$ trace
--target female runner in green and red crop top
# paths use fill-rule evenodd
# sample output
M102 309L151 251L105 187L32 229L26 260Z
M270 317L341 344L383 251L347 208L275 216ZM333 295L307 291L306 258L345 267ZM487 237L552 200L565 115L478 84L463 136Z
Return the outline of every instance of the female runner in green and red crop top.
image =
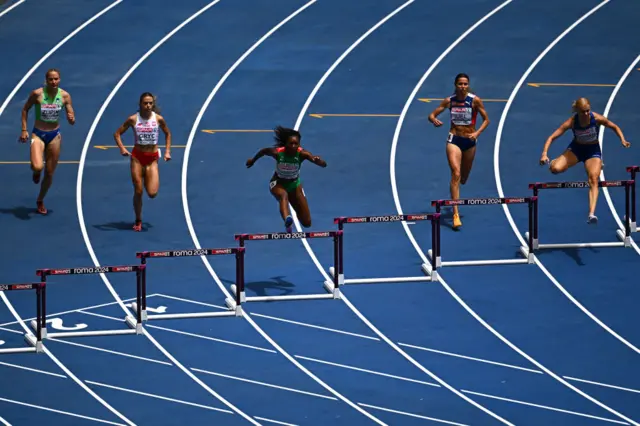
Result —
M287 232L292 232L293 219L289 210L289 202L298 215L302 226L307 228L311 226L311 216L307 202L300 179L300 169L303 161L307 160L321 167L326 167L327 163L318 156L314 155L300 147L301 134L295 130L279 126L274 130L275 134L276 146L261 149L254 157L247 160L246 165L249 169L262 156L270 156L276 160L276 168L269 185L272 195L278 200L281 215L284 221Z

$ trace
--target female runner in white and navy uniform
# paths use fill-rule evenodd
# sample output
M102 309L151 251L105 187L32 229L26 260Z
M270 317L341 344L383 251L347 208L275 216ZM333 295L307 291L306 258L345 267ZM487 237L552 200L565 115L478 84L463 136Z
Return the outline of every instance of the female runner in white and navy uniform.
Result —
M630 146L619 127L602 115L592 112L589 100L585 98L580 98L573 102L572 109L575 114L568 119L556 130L546 140L540 160L541 165L549 163L549 159L547 155L548 150L553 141L570 129L573 133L573 140L562 154L550 163L550 171L555 174L562 173L579 162L584 162L588 177L590 187L589 196L589 205L588 224L596 224L598 219L595 212L599 190L598 184L602 166L602 156L598 136L598 128L602 125L613 130L621 140L622 145L626 148Z
M478 136L486 129L490 122L481 99L470 91L468 75L461 73L456 76L454 81L455 91L454 95L445 98L437 108L429 115L428 119L436 127L440 127L443 123L436 117L446 109L450 109L451 121L449 135L447 139L446 153L451 171L450 191L451 199L460 199L459 184L465 184L471 171L475 155ZM453 207L453 229L456 230L462 226L457 205ZM479 112L483 120L482 125L476 130L476 119Z
M122 156L131 156L130 170L134 188L133 204L136 218L133 227L134 231L142 231L142 206L143 184L149 197L155 199L159 188L159 181L158 160L161 154L158 145L160 128L164 132L166 145L164 160L168 162L171 158L170 150L171 146L171 133L163 117L158 114L155 98L151 93L146 92L141 95L139 103L139 112L129 117L115 132L114 137ZM121 141L121 135L130 127L134 130L134 147L130 154Z

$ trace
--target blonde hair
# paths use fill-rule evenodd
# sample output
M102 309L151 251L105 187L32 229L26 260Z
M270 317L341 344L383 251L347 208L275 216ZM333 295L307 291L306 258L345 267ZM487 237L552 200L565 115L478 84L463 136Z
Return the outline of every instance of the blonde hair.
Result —
M590 105L590 101L586 98L582 97L577 99L572 103L572 112L577 113L578 111L578 107L588 105Z

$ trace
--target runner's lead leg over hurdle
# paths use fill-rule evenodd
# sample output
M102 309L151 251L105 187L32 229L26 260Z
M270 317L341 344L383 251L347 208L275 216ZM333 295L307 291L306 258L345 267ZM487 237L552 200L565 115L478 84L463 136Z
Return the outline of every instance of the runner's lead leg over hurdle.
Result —
M351 284L395 283L410 282L437 281L437 266L434 259L430 265L424 263L421 268L428 276L389 277L381 278L359 278L345 279L344 268L344 259L343 244L344 234L339 235L339 250L340 256L337 269L338 273L336 275L336 266L329 269L330 274L340 285ZM439 243L440 213L427 213L423 214L411 214L372 216L349 217L339 217L334 219L334 223L337 224L340 232L344 232L344 224L373 223L384 223L414 221L422 221L427 220L431 221L432 235L432 247L436 247Z
M272 233L256 234L236 234L234 238L238 241L241 248L245 247L245 241L288 240L296 240L322 238L333 238L334 260L334 264L337 268L341 260L340 252L340 246L339 242L342 235L342 231L317 231L315 232ZM231 291L239 295L239 303L263 301L307 300L322 299L340 299L340 283L335 276L333 282L325 281L323 288L330 294L308 294L294 295L272 296L253 296L247 297L245 293L244 270L243 266L241 280L237 284L231 285Z
M640 170L640 166L630 166L625 169L631 174L631 179L633 182L631 185L631 201L631 211L630 232L638 232L639 230L636 217L636 175Z
M147 297L146 284L147 258L171 258L195 256L204 256L235 255L236 265L236 283L242 282L245 249L242 247L235 247L232 248L194 249L159 251L151 251L137 252L135 256L141 260L141 265L145 267L142 272L141 283L141 290L142 294L141 301L131 304L136 311L140 305L142 321L153 320L172 319L195 318L238 316L242 315L240 300L240 293L236 291L235 300L228 298L225 301L229 311L167 314L148 315L146 301Z
M127 265L123 266L100 266L52 269L37 269L36 274L41 277L41 282L46 283L47 277L52 275L59 276L113 273L122 273L135 272L136 276L136 297L139 307L142 297L142 285L141 274L145 267L144 265ZM37 320L31 321L31 325L34 330L41 326L43 338L101 336L111 335L142 334L142 320L140 308L137 310L135 319L129 315L125 318L125 322L129 329L90 331L82 331L47 333L45 304L46 298L43 297L43 303L41 320L39 324Z
M533 231L526 234L527 238L533 237L533 250L545 249L580 248L613 247L630 247L631 220L630 217L630 194L634 181L630 180L617 180L613 181L601 181L598 183L599 187L625 187L625 212L624 233L618 229L616 234L620 242L571 243L549 244L539 244L538 214L538 209L539 197L534 207L535 209L535 219ZM589 188L589 182L585 181L576 181L574 182L557 182L535 183L529 184L529 189L533 189L533 195L538 198L539 190L550 189Z
M39 353L43 352L42 339L42 323L41 319L44 315L45 304L44 299L46 297L45 290L46 283L16 283L12 284L0 284L0 292L23 290L36 290L36 322L35 335L28 333L25 334L25 341L32 346L29 348L6 348L0 349L0 354L9 354L34 352Z
M440 214L442 206L452 206L456 205L475 206L500 205L509 204L527 204L528 208L528 225L530 233L534 227L535 219L535 208L537 201L537 196L532 197L506 197L474 198L450 200L438 200L432 201L432 206L436 207L436 212ZM532 237L528 238L526 251L520 251L526 259L507 259L455 261L441 261L441 250L440 229L438 229L438 234L437 245L432 249L428 251L427 255L433 261L435 257L436 267L455 266L476 266L495 265L518 264L529 264L533 263L533 252L531 248L533 244Z

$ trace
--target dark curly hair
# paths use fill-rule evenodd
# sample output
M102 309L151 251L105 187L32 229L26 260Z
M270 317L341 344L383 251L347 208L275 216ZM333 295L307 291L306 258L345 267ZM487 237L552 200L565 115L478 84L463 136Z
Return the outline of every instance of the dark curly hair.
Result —
M297 136L301 140L301 134L296 129L286 128L282 126L277 126L274 130L275 136L274 134L274 139L276 143L276 146L280 147L284 147L289 139L294 136Z

